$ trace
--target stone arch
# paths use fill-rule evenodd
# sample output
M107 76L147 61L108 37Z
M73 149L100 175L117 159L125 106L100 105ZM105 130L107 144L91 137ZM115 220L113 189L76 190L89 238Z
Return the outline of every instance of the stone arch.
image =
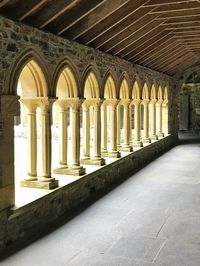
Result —
M163 93L162 88L163 87L159 86L158 91L158 98L157 96L158 100L163 100Z
M8 75L7 88L8 89L7 94L9 94L16 95L17 93L18 79L19 80L21 74L23 75L22 79L24 79L25 75L27 75L31 77L32 87L35 82L35 84L40 92L38 96L51 96L52 94L50 90L49 91L50 85L50 77L49 72L44 62L44 60L36 50L32 48L28 48L18 55L16 59L10 72L12 74ZM42 87L43 85L44 87L39 89L39 87ZM25 72L22 74L23 70Z
M111 74L108 74L106 80L104 88L104 98L107 99L115 99L116 97L116 88L114 80Z
M137 81L136 79L133 85L132 93L132 97L133 101L135 99L140 99L141 95L140 96L140 91L139 86Z
M97 78L95 74L91 69L87 74L84 81L84 97L87 98L100 98L100 94L99 83Z
M142 100L149 100L149 91L146 81L143 86L142 95Z
M157 96L156 98L156 89L154 84L153 83L151 87L150 98L152 100L156 100Z
M68 58L66 58L60 62L59 63L56 68L53 79L54 96L56 96L60 98L73 97L78 97L80 96L79 87L80 87L79 84L76 71L75 72L75 68Z
M123 78L121 82L119 95L120 97L120 99L129 99L129 88L127 80L124 78Z

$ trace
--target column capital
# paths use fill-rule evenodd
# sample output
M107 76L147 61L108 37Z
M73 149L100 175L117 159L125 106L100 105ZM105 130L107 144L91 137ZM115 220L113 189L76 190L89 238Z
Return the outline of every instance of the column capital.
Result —
M131 100L129 99L120 99L119 104L119 105L123 105L126 106L130 104L131 102Z
M92 99L87 99L83 102L83 106L87 108L88 107L89 108L91 106L95 106L93 107L97 106L100 107L104 101L104 99L96 98L90 98Z
M133 99L130 104L130 106L135 105L136 106L140 105L142 101L140 100L142 99Z
M33 98L23 97L25 98L20 98L19 102L20 102L25 105L28 110L28 111L35 112L38 106L37 99L38 98Z
M160 105L160 107L163 103L163 100L161 99L159 99L156 104L156 105Z
M108 107L109 106L116 108L119 103L119 99L106 99L105 103Z
M155 105L157 102L157 100L155 99L151 99L149 103L153 105Z
M72 109L73 110L74 110L78 111L83 103L85 99L84 98L80 98L76 97L78 98L70 98L70 100L69 104Z
M141 103L142 104L144 105L148 105L150 101L148 100L150 99L143 99Z

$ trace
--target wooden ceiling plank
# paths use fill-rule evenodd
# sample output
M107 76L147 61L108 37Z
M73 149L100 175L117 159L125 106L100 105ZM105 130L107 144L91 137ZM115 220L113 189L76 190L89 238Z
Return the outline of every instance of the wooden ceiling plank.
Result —
M51 20L49 25L46 26L52 28L54 32L58 35L60 35L67 31L70 28L74 26L74 25L93 12L100 6L104 4L106 0L92 0L94 1L81 0L79 4L73 6L69 9L68 9L63 13Z
M176 11L180 11L181 10L183 11L198 9L200 8L200 2L194 1L187 1L183 3L171 4L170 3L159 6L152 12L155 13L168 13Z
M64 24L66 25L61 25L61 27L57 29L57 32L62 33L65 31L66 37L67 35L69 39L74 40L75 40L82 35L88 31L93 28L99 23L107 17L111 15L119 9L130 2L130 0L116 0L114 1L107 1L102 5L100 5L96 10L95 8L95 12L92 12L82 19L75 24L71 29L65 30L67 23Z
M136 33L139 31L154 20L155 18L155 16L146 14L143 18L140 19L135 21L124 30L123 31L123 27L121 31L118 27L118 30L116 34L114 35L112 35L112 28L109 32L109 35L105 34L96 40L91 43L92 46L96 48L100 48L103 46L109 46L110 43L117 42L121 41L123 38L123 40L129 36L132 32Z
M141 7L142 7L141 3L137 2L135 3L135 7L132 12L132 10L130 10L130 2L129 5L124 5L121 9L116 12L115 16L110 16L105 19L99 24L95 27L88 31L79 38L78 37L78 41L83 42L96 48L101 46L97 44L100 43L102 38L102 44L108 40L112 39L114 35L120 34L125 28L124 32L128 31L131 29L131 25L134 25L136 20L137 22L141 24L142 18L143 16L145 20L145 16L151 8L142 9Z
M119 54L119 56L121 56L127 60L133 59L141 56L145 53L151 51L156 48L159 44L164 42L164 43L173 37L170 32L168 32L162 31L161 33L154 38L146 41L143 45L139 46L136 45L132 46L129 47L129 51L125 53Z
M147 6L159 6L169 4L177 4L181 3L194 2L194 0L178 0L180 1L176 0L151 0L146 4L144 5Z
M183 17L192 17L200 14L200 8L195 8L197 9L180 10L167 12L168 13L161 13L163 12L159 13L162 14L162 18L168 19L181 17L185 18ZM153 13L155 9L151 12Z
M145 54L141 57L139 58L140 62L145 63L150 61L151 60L153 61L161 55L163 55L163 54L166 50L167 52L175 47L179 46L180 43L176 40L170 40L165 43L160 44L155 51L150 51L149 53Z
M0 8L6 5L10 0L2 0L0 3Z
M149 60L145 60L145 64L147 64L153 66L157 66L159 64L163 63L164 61L165 60L177 53L183 49L184 48L179 46L181 45L173 45L172 47L165 50L166 51L162 53L164 54L159 54L159 56L155 56L155 57Z
M128 38L125 38L116 43L101 47L101 49L116 55L132 44L134 42L135 42L140 39L144 36L148 34L152 31L156 31L156 29L158 29L160 25L157 23L158 22L154 20L150 23L149 23L139 31L135 33L136 32L133 32L126 37Z
M151 64L151 67L160 67L164 65L168 65L172 60L177 60L173 58L177 58L178 55L182 55L183 54L188 53L190 52L186 49L182 47L178 47L176 50L164 57L163 57L161 61L160 60L153 64Z

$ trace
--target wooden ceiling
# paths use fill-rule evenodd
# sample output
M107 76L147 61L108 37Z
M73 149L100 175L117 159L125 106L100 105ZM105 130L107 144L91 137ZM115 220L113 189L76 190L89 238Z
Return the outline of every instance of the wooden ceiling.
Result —
M0 0L0 13L14 20L29 24L38 28L46 30L55 34L80 43L88 45L92 47L138 64L172 75L179 73L192 66L197 64L200 60L200 0L120 0L28 0L24 1L20 0Z

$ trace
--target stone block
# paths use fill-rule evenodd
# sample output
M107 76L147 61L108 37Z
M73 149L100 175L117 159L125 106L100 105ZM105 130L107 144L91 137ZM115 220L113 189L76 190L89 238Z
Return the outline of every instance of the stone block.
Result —
M54 169L53 172L55 174L67 175L71 175L80 176L85 174L86 173L85 168L84 168L80 166L79 168L66 167L62 167Z
M24 187L35 188L45 189L50 190L58 187L58 180L48 181L50 182L46 181L38 181L40 180L34 181L23 180L21 181L20 182L20 186Z

